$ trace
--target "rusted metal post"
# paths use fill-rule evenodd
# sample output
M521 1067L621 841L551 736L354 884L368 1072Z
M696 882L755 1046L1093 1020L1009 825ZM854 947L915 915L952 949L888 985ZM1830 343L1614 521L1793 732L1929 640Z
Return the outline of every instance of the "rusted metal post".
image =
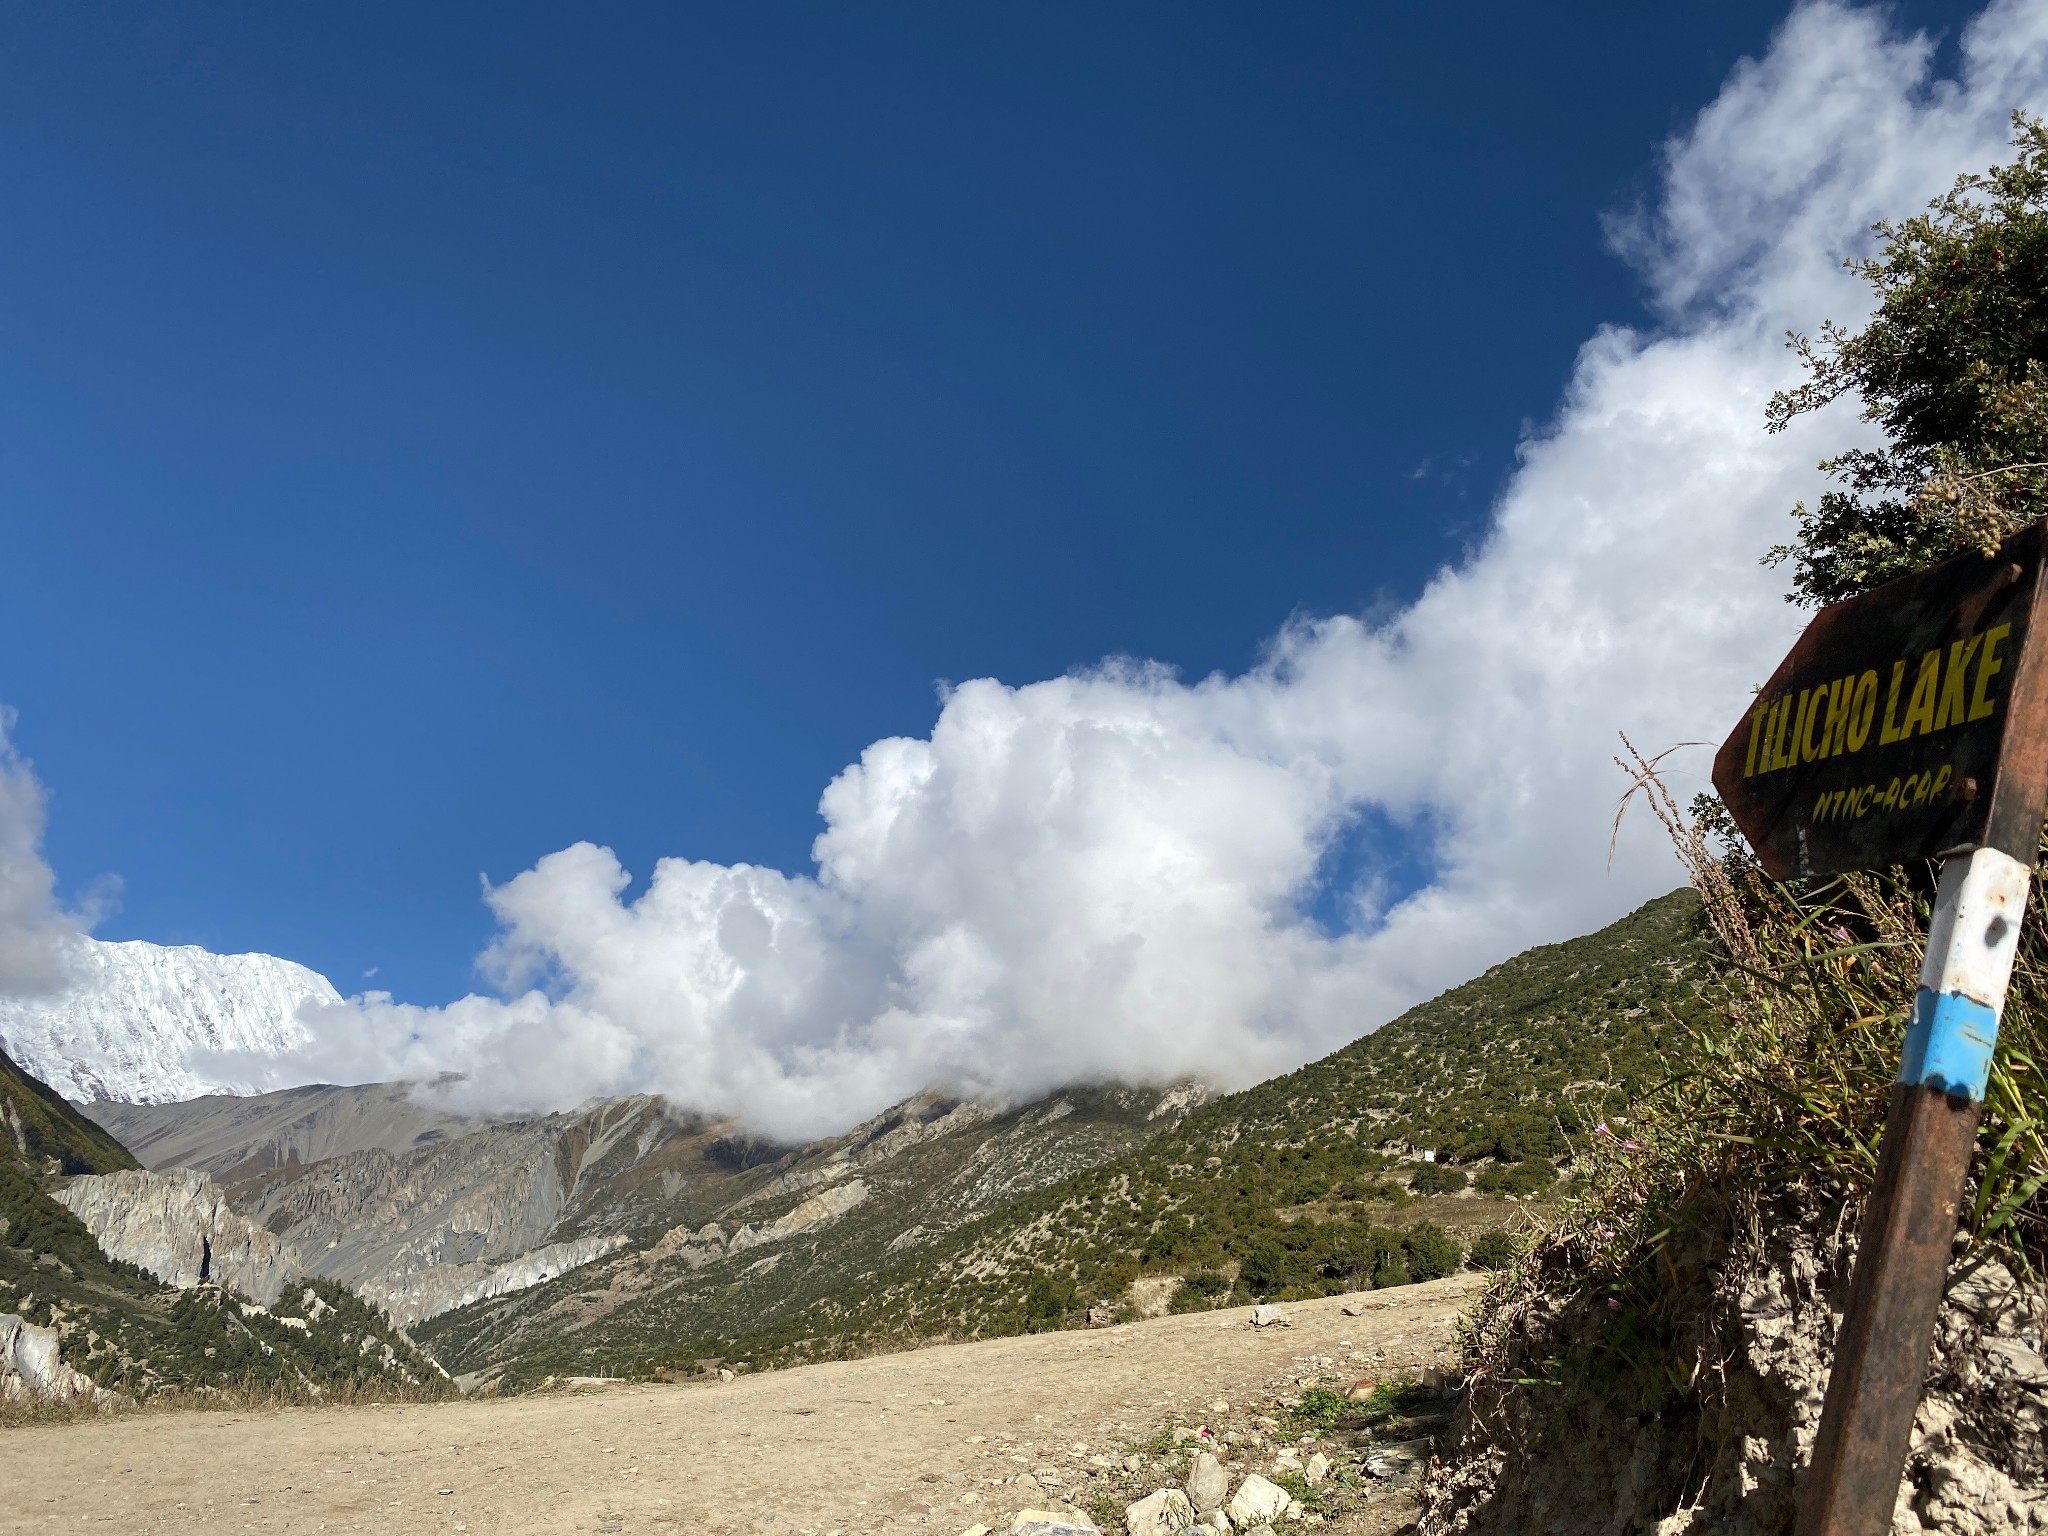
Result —
M1890 1106L1797 1527L1795 1536L1881 1536L1889 1530L1920 1396L1998 1028L2027 900L2030 868L1997 849L1983 848L1945 862L1903 1058Z

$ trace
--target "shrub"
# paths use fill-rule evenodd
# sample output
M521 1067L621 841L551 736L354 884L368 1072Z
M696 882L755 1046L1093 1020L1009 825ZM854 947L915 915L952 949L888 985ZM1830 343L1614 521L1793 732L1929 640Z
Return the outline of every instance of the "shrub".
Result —
M1186 1275L1169 1299L1169 1312L1184 1313L1210 1309L1231 1290L1231 1281L1219 1272L1197 1270Z
M1475 1183L1482 1193L1525 1198L1548 1190L1556 1180L1556 1170L1550 1165L1540 1160L1490 1168L1481 1173Z
M1253 1247L1243 1262L1239 1278L1241 1286L1255 1296L1264 1296L1278 1292L1289 1282L1289 1267L1285 1253L1275 1243L1263 1242Z
M1168 1263L1186 1250L1188 1234L1185 1227L1177 1221L1170 1221L1147 1237L1141 1248L1141 1259L1148 1263Z
M1464 1170L1438 1163L1424 1163L1417 1168L1410 1182L1410 1188L1416 1195L1429 1195L1455 1193L1467 1187L1468 1177Z
M1325 1387L1311 1387L1304 1390L1295 1406L1288 1410L1289 1416L1299 1427L1326 1431L1336 1428L1342 1420L1354 1413L1353 1406L1343 1394Z
M1405 1252L1399 1248L1391 1248L1381 1254L1372 1276L1373 1288L1387 1288L1412 1283Z
M1475 1239L1468 1254L1468 1261L1474 1269L1494 1271L1506 1269L1521 1255L1523 1245L1506 1231L1493 1228Z
M1055 1275L1041 1273L1033 1279L1025 1297L1025 1332L1053 1331L1062 1327L1076 1303L1076 1288L1072 1281Z
M1444 1277L1457 1271L1462 1264L1463 1250L1458 1241L1433 1224L1421 1223L1406 1233L1402 1245L1406 1258L1406 1267L1411 1280L1422 1281Z

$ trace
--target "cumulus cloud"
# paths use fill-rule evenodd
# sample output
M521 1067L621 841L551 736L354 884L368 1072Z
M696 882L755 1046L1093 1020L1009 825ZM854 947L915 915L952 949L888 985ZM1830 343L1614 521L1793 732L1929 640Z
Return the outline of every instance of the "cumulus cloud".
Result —
M14 718L12 712L0 707L0 996L50 994L69 985L68 945L89 921L88 916L64 911L55 899L55 875L40 851L46 816L45 792L29 766L8 740Z
M976 680L946 694L929 738L878 740L826 788L811 872L664 859L638 899L610 851L578 843L487 893L501 929L483 964L499 995L421 1009L371 995L321 1017L308 1074L356 1079L461 1072L475 1101L538 1106L646 1089L789 1137L827 1131L926 1086L1021 1097L1087 1078L1162 1081L1187 1072L1237 1086L1317 1055L1529 944L1588 930L1678 882L1655 827L1628 826L1609 867L1606 832L1623 782L1608 760L1620 728L1650 747L1722 736L1802 621L1756 556L1787 533L1786 509L1814 491L1814 459L1858 429L1845 415L1766 438L1763 403L1793 376L1782 333L1861 312L1862 290L1840 270L1878 218L1914 209L1958 174L2003 157L2008 109L2048 98L2048 10L2001 0L1963 33L1958 78L1932 80L1929 42L1893 31L1883 11L1803 5L1664 154L1658 199L1614 229L1660 314L1654 332L1605 329L1586 342L1554 422L1526 440L1483 545L1384 623L1342 616L1288 625L1251 672L1187 682L1161 667L1124 661L1022 687ZM1332 855L1364 817L1375 830L1345 923L1333 930L1308 914ZM1421 887L1386 901L1395 846L1430 870Z

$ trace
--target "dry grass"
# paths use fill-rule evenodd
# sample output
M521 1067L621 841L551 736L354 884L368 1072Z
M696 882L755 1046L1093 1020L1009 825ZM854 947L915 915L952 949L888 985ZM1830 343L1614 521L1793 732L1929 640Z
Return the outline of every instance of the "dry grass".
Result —
M1575 1192L1560 1205L1555 1222L1490 1292L1468 1342L1473 1368L1497 1375L1522 1354L1509 1338L1530 1299L1601 1296L1614 1311L1610 1369L1652 1404L1690 1393L1703 1366L1664 1322L1677 1254L1745 1232L1754 1244L1767 1211L1785 1195L1848 1231L1870 1183L1924 949L1936 874L1931 865L1805 882L1772 882L1743 851L1717 801L1680 808L1649 761L1629 748L1632 794L1643 794L1686 863L1724 952L1718 973L1702 986L1709 1022L1686 1030L1669 1079L1638 1102L1624 1133L1600 1127L1575 1150ZM2035 883L1987 1094L1962 1223L1965 1240L2024 1275L2048 1270L2048 1137L2048 892Z
M249 1382L207 1389L164 1388L138 1398L123 1396L102 1406L79 1400L55 1401L43 1399L0 1401L0 1431L80 1422L108 1416L192 1412L257 1412L271 1410L352 1407L446 1401L447 1391L387 1381L345 1383L324 1389L302 1387L289 1389L274 1383Z

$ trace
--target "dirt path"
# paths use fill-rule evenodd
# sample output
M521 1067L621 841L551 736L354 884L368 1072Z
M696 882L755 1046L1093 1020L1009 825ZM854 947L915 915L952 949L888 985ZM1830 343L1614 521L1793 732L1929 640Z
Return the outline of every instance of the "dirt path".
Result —
M1165 1426L1216 1420L1211 1404L1229 1400L1234 1421L1271 1404L1276 1381L1293 1379L1303 1356L1328 1355L1363 1373L1419 1367L1440 1357L1475 1275L1286 1307L1292 1326L1253 1332L1245 1309L1161 1319L1120 1328L988 1341L740 1378L726 1385L622 1386L582 1393L418 1406L237 1414L176 1413L0 1431L0 1530L448 1533L665 1532L951 1536L977 1521L998 1527L1016 1507L1089 1499L1089 1455L1114 1454ZM995 1480L1038 1473L1065 1498Z

